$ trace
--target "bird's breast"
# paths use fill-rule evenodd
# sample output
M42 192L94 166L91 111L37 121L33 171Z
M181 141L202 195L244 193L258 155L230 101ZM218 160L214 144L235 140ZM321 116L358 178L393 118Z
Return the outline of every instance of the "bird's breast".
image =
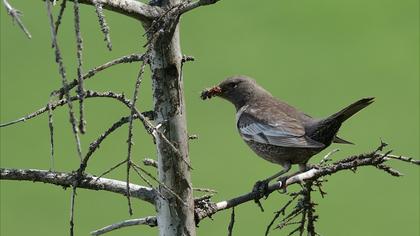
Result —
M284 163L288 162L292 164L304 164L314 155L320 152L323 148L307 148L285 147L272 145L268 144L264 144L252 141L244 140L247 144L257 155L266 160L277 164L284 165Z

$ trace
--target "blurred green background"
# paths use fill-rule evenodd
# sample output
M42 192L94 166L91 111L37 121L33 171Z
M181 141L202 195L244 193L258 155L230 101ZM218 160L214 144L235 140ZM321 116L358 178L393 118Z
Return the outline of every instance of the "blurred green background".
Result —
M199 99L200 91L233 74L245 74L253 77L276 96L314 116L326 116L364 96L376 96L376 102L345 123L339 134L357 145L332 146L310 161L316 164L326 152L338 147L342 150L334 155L334 159L371 151L377 147L381 138L389 144L394 153L419 158L419 1L366 0L344 1L322 0L243 1L223 0L215 5L198 9L183 16L181 22L181 38L183 53L195 57L196 61L185 65L184 74L189 132L201 138L190 142L190 155L194 169L192 176L194 186L216 189L219 193L213 197L215 201L230 198L249 191L256 180L262 179L278 171L280 167L259 159L241 140L235 128L233 106L219 99L204 102ZM419 167L393 161L392 166L404 173L405 177L395 178L373 168L360 168L356 175L349 171L333 175L323 188L329 194L323 199L315 192L314 199L318 204L317 213L321 216L316 226L321 235L419 235ZM41 1L10 1L13 5L24 13L23 20L34 37L29 41L1 7L1 122L11 121L48 103L50 92L61 84L54 61L45 6ZM1 235L68 235L70 190L40 183L1 181ZM84 5L81 9L85 70L120 56L145 50L141 47L145 42L140 24L134 20L108 11L105 12L110 29L114 50L108 53L93 8ZM28 122L1 129L1 167L50 169L48 118L44 115ZM129 218L126 199L116 194L79 189L76 203L76 235L87 235L90 231L115 222ZM288 198L275 193L263 202L266 210L263 214L254 203L243 204L236 209L235 235L262 235L274 212L282 206ZM88 149L88 144L120 117L129 114L128 110L116 102L104 99L93 99L86 102L87 134L82 137L84 151ZM75 146L68 120L67 107L54 112L56 152L55 170L70 171L78 167ZM111 90L131 95L139 64L118 65L86 82L86 88L102 91ZM98 175L126 157L127 125L103 143L90 162L87 172ZM67 9L59 35L59 39L69 79L75 79L75 44L71 2ZM225 211L201 222L197 232L199 236L226 235L231 211ZM155 158L156 154L151 139L137 122L135 132L134 160L139 162L146 157ZM139 109L146 110L152 109L150 73L148 71L140 92ZM117 231L108 235L156 235L158 229L139 226ZM154 209L148 204L134 200L134 217L154 215ZM125 167L108 175L112 178L125 179ZM291 229L276 231L272 235L286 235ZM133 175L135 183L143 183ZM297 190L297 186L292 186L289 191Z

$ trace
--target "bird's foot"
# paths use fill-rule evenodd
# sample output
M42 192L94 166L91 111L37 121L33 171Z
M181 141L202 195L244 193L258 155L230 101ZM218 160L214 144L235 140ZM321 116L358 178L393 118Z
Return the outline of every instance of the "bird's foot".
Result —
M257 195L254 200L254 202L258 205L262 212L264 212L264 209L260 201L261 198L265 197L265 199L269 196L268 189L269 180L261 180L263 181L258 181L254 184L252 192L257 193Z
M279 191L279 192L283 194L287 193L287 184L286 182L288 178L287 176L282 176L277 179L277 180L281 182L281 187Z
M261 180L263 181L258 181L254 184L252 192L254 192L258 193L258 195L257 199L259 199L263 197L267 198L269 194L268 191L268 187L269 181L267 180Z

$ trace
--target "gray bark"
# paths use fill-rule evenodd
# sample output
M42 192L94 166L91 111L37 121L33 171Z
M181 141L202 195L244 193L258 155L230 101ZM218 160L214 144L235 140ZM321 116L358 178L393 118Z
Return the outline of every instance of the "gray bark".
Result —
M156 202L157 215L159 231L161 236L176 235L184 235L195 236L194 207L190 174L190 169L183 159L189 161L188 150L188 140L183 86L181 68L181 63L182 57L179 38L179 28L176 20L174 25L168 28L165 32L152 42L151 61L153 84L154 109L156 117L155 120L157 124L162 124L160 129L170 141L178 149L179 153L175 153L166 142L157 138L156 142L158 157L158 169L160 181L175 192L185 202L182 202L169 193L165 194L165 198L159 197ZM180 0L161 0L162 8L168 8L180 3ZM162 192L165 193L165 189L161 188Z

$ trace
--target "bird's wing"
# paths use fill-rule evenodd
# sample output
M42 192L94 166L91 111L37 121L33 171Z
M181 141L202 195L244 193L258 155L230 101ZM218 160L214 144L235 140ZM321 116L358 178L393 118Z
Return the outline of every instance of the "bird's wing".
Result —
M240 114L237 121L237 127L243 139L248 141L252 141L265 144L269 144L277 146L288 147L317 148L322 148L326 145L313 140L305 135L305 130L300 122L292 117L286 115L282 115L281 118L271 118L270 122L257 118L258 117L264 117L263 110L259 110L247 109Z

